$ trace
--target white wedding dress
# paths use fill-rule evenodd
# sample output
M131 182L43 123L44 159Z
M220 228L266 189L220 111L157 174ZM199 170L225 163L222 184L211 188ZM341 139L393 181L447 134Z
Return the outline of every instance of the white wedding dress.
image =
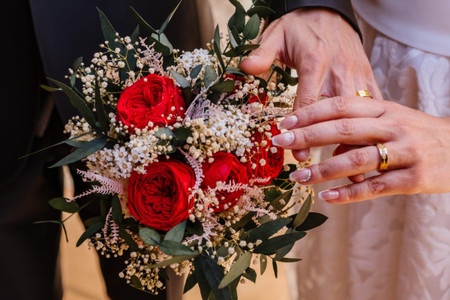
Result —
M296 247L289 256L303 258L301 262L288 266L288 274L292 299L313 300L442 300L450 299L450 194L435 194L431 195L401 195L381 198L358 203L343 205L333 205L317 200L311 210L324 213L330 218L325 224L313 230ZM450 116L450 57L423 51L399 43L381 34L363 21L361 25L364 35L364 42L377 81L385 99L392 99L404 105L415 108L436 116ZM337 184L333 182L315 187L316 193ZM331 147L322 152L331 152Z

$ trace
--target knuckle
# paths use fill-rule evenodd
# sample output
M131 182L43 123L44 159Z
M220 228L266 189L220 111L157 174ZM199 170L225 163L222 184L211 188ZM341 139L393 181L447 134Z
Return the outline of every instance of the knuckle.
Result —
M311 129L307 128L303 128L300 132L300 138L304 143L304 144L308 145L315 140L315 135L313 131Z
M368 159L364 152L359 151L355 151L351 153L350 152L349 157L350 161L352 165L358 169L359 169L364 166L368 163Z
M345 136L354 134L356 127L353 120L349 119L342 119L336 123L336 128L339 134L341 135L345 135Z
M333 99L332 103L331 103L335 111L336 111L339 113L343 113L347 111L348 110L348 106L347 102L346 102L344 97L338 96Z
M329 178L332 172L331 168L327 164L321 163L320 162L317 166L317 175L321 178Z
M301 122L304 123L309 124L313 121L315 117L315 113L313 109L309 106L305 106L307 107L302 108L299 114L299 120L303 121Z
M386 183L383 181L379 179L372 179L374 180L369 180L367 184L368 192L373 195L378 195L382 194L386 191L387 187Z

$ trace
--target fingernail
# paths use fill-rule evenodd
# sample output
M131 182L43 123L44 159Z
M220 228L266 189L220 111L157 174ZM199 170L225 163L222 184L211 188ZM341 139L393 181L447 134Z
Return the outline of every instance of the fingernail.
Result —
M295 138L293 133L289 131L284 133L283 133L273 137L272 140L272 144L276 146L285 147L283 146L288 146L293 143L293 142Z
M291 181L304 182L309 181L311 178L311 170L307 168L303 169L301 169L294 172L290 173L289 177Z
M339 192L334 190L327 190L325 191L320 191L318 195L321 200L334 200L338 199L339 195Z
M297 116L293 115L289 115L291 116L287 116L284 120L280 122L280 126L278 126L282 129L290 129L296 125L298 121L298 120Z

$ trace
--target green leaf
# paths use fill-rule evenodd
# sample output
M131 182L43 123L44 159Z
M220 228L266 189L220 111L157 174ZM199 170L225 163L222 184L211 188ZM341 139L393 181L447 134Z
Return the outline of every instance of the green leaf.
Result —
M293 190L289 190L289 191L283 193L283 194L279 196L271 202L273 206L276 210L280 210L284 208L287 203L289 202L291 197L293 193Z
M275 253L277 250L282 248L304 237L307 234L304 232L294 232L294 233L277 236L266 241L263 241L261 244L254 248L254 253L259 253L267 255L271 255Z
M228 26L230 27L234 27L236 28L238 32L242 32L244 28L245 24L245 20L246 12L244 8L240 2L236 0L230 0L230 1L235 7L235 12L229 20L228 22Z
M160 262L156 264L149 265L148 267L151 268L159 268L168 266L172 264L179 263L189 260L199 255L199 253L194 253L196 254L175 256L170 259L165 260Z
M171 72L172 76L181 87L182 88L186 88L190 87L190 83L186 80L186 78L182 76L182 75L178 73L173 70L171 70Z
M137 276L135 275L134 274L131 278L131 285L136 288L138 289L142 289L143 287L141 282Z
M275 199L281 195L282 195L282 192L275 188L270 188L272 189L268 189L264 190L265 197L266 201L271 202L275 200Z
M259 32L260 24L260 20L259 16L255 14L249 20L245 26L243 33L244 38L248 40L252 40L256 38Z
M294 242L290 244L285 246L282 248L276 251L276 254L274 258L272 259L279 261L283 259L292 249L295 243L296 242ZM285 234L289 234L293 232L294 232L294 230L293 228L289 228L286 232Z
M139 235L142 240L145 244L153 246L158 245L159 245L161 238L159 233L155 230L147 227L144 227L139 229Z
M278 274L278 268L277 264L275 260L272 260L272 265L274 273L275 278L277 278Z
M233 51L234 51L236 55L240 55L246 53L247 51L251 51L258 48L260 46L257 44L247 44L245 45L240 45L234 48Z
M96 128L96 123L94 115L84 99L79 96L73 89L62 83L56 80L49 78L47 79L56 85L68 96L71 103L77 110L86 121L90 124L92 128Z
M238 33L237 36L235 31L234 31L229 27L228 26L228 31L230 42L231 47L234 49L239 46L240 42L240 39Z
M299 226L295 228L296 230L301 231L305 231L310 230L319 226L323 224L328 218L322 214L313 212L310 212L304 222Z
M288 263L294 262L298 262L302 260L303 259L293 258L284 258L277 261Z
M103 134L107 133L109 129L108 123L108 119L100 94L100 90L99 83L96 79L95 88L95 104L96 112L100 125Z
M82 57L78 57L73 64L72 71L73 69L73 72L70 77L70 81L71 87L73 87L75 86L77 70L80 68L82 61Z
M201 71L203 67L202 65L198 65L196 66L191 70L190 75L191 79L193 79L197 78Z
M282 218L273 220L267 222L252 230L247 232L248 233L241 238L244 239L248 242L252 242L253 243L257 241L257 240L261 240L263 241L268 239L277 232L291 222L291 218Z
M59 220L43 220L41 221L37 221L32 223L35 224L44 224L48 223L57 224L62 226L66 242L68 243L69 241L67 231L63 221Z
M77 247L79 247L84 241L92 236L103 228L104 224L104 222L99 222L97 223L96 223L87 228L87 230L81 235L76 244Z
M197 280L195 276L195 273L190 273L187 278L184 286L183 293L185 293L192 289L197 283Z
M168 57L172 52L173 49L162 44L162 43L159 39L161 38L157 35L153 34L149 37L148 36L147 42L149 45L153 44L153 48L158 52L162 54L164 57Z
M120 200L117 195L113 195L112 198L112 214L113 220L119 227L122 223L123 219L122 209L121 205Z
M126 243L131 251L140 252L141 252L141 250L135 241L132 237L125 229L121 228L119 230L119 236L124 239Z
M169 230L166 234L164 238L164 241L173 241L179 243L181 243L183 239L186 227L186 221L183 221L181 222Z
M189 128L184 127L175 128L173 132L175 136L175 139L181 141L186 141L191 135L192 137L193 130Z
M118 38L116 35L117 32L109 20L103 12L98 8L97 8L101 25L101 29L105 40L109 42L109 47L114 50L116 48L121 48L121 53L124 48L124 46L120 43L114 40Z
M294 228L296 228L302 224L306 219L309 213L312 202L312 199L310 194L304 202L302 206L294 220L293 225Z
M214 82L217 78L217 74L216 71L209 66L206 66L205 69L204 81L205 87L209 87L213 81Z
M269 7L267 6L254 6L254 7L250 9L247 11L247 15L252 16L256 14L261 18L265 18L273 14L275 14L275 11Z
M49 167L51 168L58 167L60 166L69 164L80 160L94 153L103 148L106 144L106 138L102 137L91 141L87 142L65 157L59 161Z
M156 30L142 18L132 6L128 6L135 17L138 23L148 31L153 34L157 34L159 32Z
M165 34L163 33L161 33L157 35L156 34L152 34L151 37L152 37L160 43L163 47L167 48L167 50L165 49L159 52L163 53L164 56L166 56L170 55L173 51L173 47L172 45ZM155 49L156 47L158 45L155 45Z
M50 206L58 210L70 213L75 213L79 211L79 206L77 202L75 201L67 201L70 200L63 197L57 197L59 198L54 198L50 200L49 201Z
M243 274L244 277L251 281L255 283L256 281L257 275L255 270L249 267Z
M180 5L182 1L180 1L174 9L169 15L164 22L158 32L160 34L162 34L166 28L168 24L171 20L173 16L177 10Z
M274 70L279 74L281 75L283 80L289 85L293 86L297 85L298 81L298 78L296 77L291 76L290 74L283 69L278 66L274 66Z
M218 82L212 86L211 86L209 90L213 92L226 93L234 91L235 85L233 80L226 80L224 81Z
M243 77L247 76L246 74L241 71L240 70L240 69L228 66L226 69L226 73L229 73L234 75L238 75Z
M251 252L245 252L242 256L237 259L232 265L229 271L224 277L220 283L219 288L221 288L225 287L232 282L242 274L245 272L245 271L250 265L252 254Z
M267 259L266 255L262 255L264 254L260 255L260 274L263 275L266 269L267 265Z
M165 140L169 141L171 136L173 139L175 136L174 134L169 128L165 127L159 127L157 132L155 132L154 136L155 136L159 139L164 140ZM163 139L163 135L165 135L165 138Z
M289 176L293 171L297 170L297 166L294 164L288 164L284 166L289 168L286 172L284 169L279 173L277 177L273 179L272 184L276 185L282 189L287 190L293 188L295 184L295 182L290 180Z
M169 240L163 240L159 245L160 250L165 253L169 255L175 256L194 255L197 253L195 252L188 247L178 242L176 242Z
M46 91L50 92L61 91L63 90L60 88L56 88L41 84L40 87Z
M231 300L230 292L228 288L224 289L219 289L219 284L223 278L223 270L215 261L208 257L203 255L199 255L194 261L195 272L198 283L199 283L202 296L203 299L208 299L211 289L217 299L222 300Z

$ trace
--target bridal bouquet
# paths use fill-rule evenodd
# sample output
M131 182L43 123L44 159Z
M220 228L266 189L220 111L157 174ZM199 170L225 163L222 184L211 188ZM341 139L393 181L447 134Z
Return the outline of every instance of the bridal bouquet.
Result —
M228 35L221 35L217 27L213 39L206 49L183 51L174 49L163 32L173 13L157 31L131 9L140 26L148 31L148 35L140 36L138 28L131 36L120 36L103 13L99 11L105 42L87 65L78 58L70 72L67 84L49 79L57 88L45 87L49 91L64 91L80 115L68 121L65 131L70 137L64 142L74 147L74 151L53 166L60 166L82 160L84 167L77 171L92 187L71 199L59 198L49 200L52 206L66 212L77 213L85 207L77 202L85 196L102 203L101 216L86 221L87 229L79 239L78 245L87 240L91 246L107 257L126 256L124 270L118 275L136 288L155 293L164 288L165 270L170 267L177 275L187 275L185 292L198 283L203 299L237 299L236 288L243 277L255 282L257 274L253 267L258 262L261 275L270 261L276 273L278 262L293 262L299 260L285 257L296 241L305 236L305 231L324 223L326 216L309 212L311 189L290 182L288 175L302 165L283 164L284 150L271 144L272 136L279 134L278 119L291 111L295 95L289 92L287 86L297 83L285 70L275 66L265 79L246 75L239 70L240 61L252 50L258 47L255 41L259 35L261 22L272 10L262 1L255 1L247 11L238 1L231 1L237 9L228 23ZM297 203L303 203L297 213L290 213Z

